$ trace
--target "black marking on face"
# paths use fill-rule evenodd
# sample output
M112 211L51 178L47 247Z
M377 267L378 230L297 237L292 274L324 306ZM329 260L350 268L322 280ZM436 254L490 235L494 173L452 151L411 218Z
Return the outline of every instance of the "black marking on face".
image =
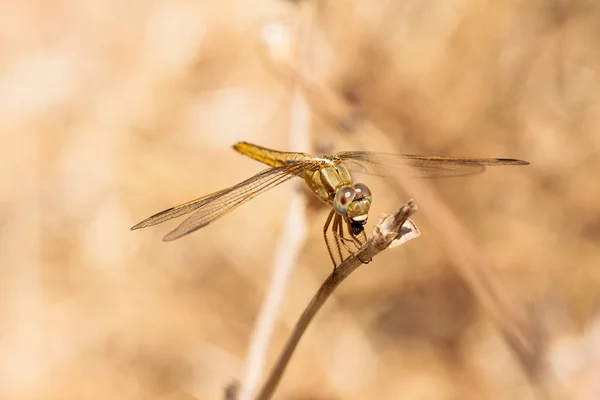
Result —
M364 231L364 226L367 222L366 219L361 221L356 221L352 219L350 219L350 227L352 231L352 234L356 236L357 235Z

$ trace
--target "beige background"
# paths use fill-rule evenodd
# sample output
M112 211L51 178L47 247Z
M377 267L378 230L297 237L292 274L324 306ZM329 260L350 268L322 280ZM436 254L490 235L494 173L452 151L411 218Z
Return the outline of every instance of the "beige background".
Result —
M130 233L129 226L160 210L239 182L263 167L229 149L238 139L280 149L287 149L290 90L260 57L259 30L266 21L296 18L297 8L282 1L59 1L3 2L0 24L0 399L218 399L229 382L240 377L252 330L268 278L293 185L286 184L250 202L209 227L171 244L160 239L176 222ZM591 320L600 287L600 162L599 5L593 1L442 1L320 1L312 39L314 73L328 86L357 98L362 115L404 146L406 153L525 158L530 167L489 170L485 175L435 183L493 263L510 296L532 308L557 340L557 377L572 393L592 395L585 377L594 366ZM382 255L350 277L317 317L303 339L276 396L283 399L529 399L534 395L519 365L490 320L417 214L423 237ZM309 210L309 237L297 262L271 348L272 362L301 311L331 267L321 235L326 210ZM394 210L408 198L392 194L381 179L364 178L376 196L369 230L381 212ZM352 149L348 134L316 121L311 142L330 141L335 151ZM381 143L372 140L370 150L381 150ZM354 135L370 142L360 128Z

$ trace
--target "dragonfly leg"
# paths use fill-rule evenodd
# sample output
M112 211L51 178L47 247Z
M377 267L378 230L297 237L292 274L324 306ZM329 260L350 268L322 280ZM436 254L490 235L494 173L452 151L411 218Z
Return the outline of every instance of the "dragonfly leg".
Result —
M325 241L329 254L334 266L334 271L337 265L332 249L331 244L328 237L328 233L329 227L333 218L335 214L335 210L332 210L328 216L328 217L325 223L323 231Z
M340 242L345 248L345 244L340 239L337 232L338 232L341 227L342 229L342 218L341 216L336 214L334 218L332 229L333 237L334 237L334 241L338 256L339 256L340 264L344 259L344 255L342 251L342 247L340 246ZM334 269L335 271L335 266Z
M353 245L355 249L359 249L361 247L356 245L355 241L352 239L340 236L341 234L337 232L333 232L336 239L340 241L346 251L351 254L353 252L351 248L350 249L349 244Z
M352 257L358 260L363 263L368 263L356 256L354 251L348 246L352 244L355 250L359 250L362 246L362 244L358 238L353 236L349 228L348 227L348 231L350 238L345 237L344 229L343 226L344 222L341 216L339 216L339 224L333 229L333 233L337 242L336 244L339 248L340 243L348 254Z
M370 261L365 261L355 256L353 250L348 246L352 245L356 249L360 249L363 243L359 237L354 236L349 228L348 229L349 237L345 237L344 226L344 221L342 216L335 213L333 209L328 216L323 229L323 233L329 254L334 266L334 273L337 266L345 259L345 252L363 263L368 263ZM363 236L366 242L366 236L363 231Z
M353 244L357 248L355 249L360 249L362 246L364 242L361 241L358 237L354 235L349 225L347 225L348 232ZM364 235L364 230L363 233Z
M346 243L349 242L354 244L354 242L350 239L344 237L344 233L342 217L341 216L339 217L340 221L338 227L337 234L335 231L334 234L335 234L337 239L338 239L345 249L349 254L352 254L352 250L350 249Z
M361 244L362 247L362 244L366 243L368 239L367 238L366 233L364 231L364 229L361 233L363 240Z

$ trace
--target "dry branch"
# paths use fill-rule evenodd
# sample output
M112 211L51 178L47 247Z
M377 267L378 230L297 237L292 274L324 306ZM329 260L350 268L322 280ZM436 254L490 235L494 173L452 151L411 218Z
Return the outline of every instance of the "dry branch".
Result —
M419 232L413 222L408 219L411 215L415 213L417 208L416 204L411 199L393 215L383 217L374 229L369 239L358 252L345 259L323 283L299 319L290 337L257 398L261 400L266 400L271 398L284 372L295 349L306 329L318 311L340 283L361 265L364 263L360 260L369 260L387 248L395 246L418 236Z

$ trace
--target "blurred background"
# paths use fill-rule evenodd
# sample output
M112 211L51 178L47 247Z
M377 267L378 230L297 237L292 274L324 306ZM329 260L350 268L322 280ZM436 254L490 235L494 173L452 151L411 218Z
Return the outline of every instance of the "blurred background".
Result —
M0 399L218 399L231 381L241 378L252 331L267 286L289 198L298 195L289 182L257 198L208 227L173 243L162 243L162 237L177 221L130 233L129 227L156 212L236 183L263 169L262 165L236 153L229 147L240 139L280 150L288 150L291 86L266 62L259 38L266 23L297 20L301 7L312 7L310 42L312 71L320 83L351 103L361 120L371 121L407 154L521 158L530 161L529 167L491 169L482 175L431 183L476 239L481 251L490 259L507 295L535 315L537 326L552 338L548 353L554 377L573 398L595 398L591 376L598 376L598 320L594 318L600 286L600 83L600 3L591 1L346 1L112 1L3 2L0 23ZM423 236L403 246L383 253L344 282L317 316L303 338L275 397L283 399L533 399L535 393L516 357L430 230L432 226L415 214ZM310 206L307 213L309 235L298 256L268 355L270 366L305 306L332 268L321 235L327 209ZM328 122L315 110L309 148L291 150L312 152L324 144L332 150L391 150L357 123L352 133ZM381 178L364 177L375 196L368 232L383 212L393 212L413 195L398 196Z

